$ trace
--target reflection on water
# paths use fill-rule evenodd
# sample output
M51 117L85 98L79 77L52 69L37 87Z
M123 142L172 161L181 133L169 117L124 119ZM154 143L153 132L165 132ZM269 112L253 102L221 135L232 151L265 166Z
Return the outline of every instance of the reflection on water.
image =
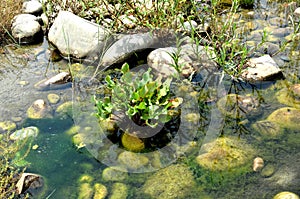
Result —
M195 90L199 91L199 126L194 126L195 138L191 143L192 147L182 153L178 153L172 168L183 176L185 171L188 177L193 175L194 180L182 178L171 171L163 168L169 157L161 158L162 153L152 153L150 157L145 157L154 169L147 173L140 173L120 174L107 169L106 165L94 158L109 154L110 160L117 159L120 151L117 151L118 146L107 146L102 134L98 132L92 143L82 143L95 147L104 146L103 150L96 150L92 154L82 145L73 143L76 135L80 135L80 131L92 135L93 131L92 127L98 125L87 110L76 107L74 114L89 113L83 117L84 125L74 129L74 121L70 114L60 115L55 111L59 105L65 102L80 100L74 98L83 96L74 95L71 88L54 90L38 91L33 85L39 81L68 69L68 63L62 60L57 62L49 62L48 45L46 39L43 44L26 48L16 48L8 46L5 54L0 54L0 121L14 121L17 125L17 129L29 126L35 126L39 128L41 134L32 142L39 147L31 152L26 159L29 163L27 171L40 174L45 178L45 190L35 198L45 198L51 193L51 198L76 198L93 195L96 186L105 185L108 196L116 193L116 189L129 198L157 198L164 197L144 186L151 186L155 181L159 181L165 192L170 193L170 198L180 198L181 194L172 193L172 186L177 186L186 191L185 182L190 183L191 187L190 199L202 196L208 198L271 198L280 191L291 191L299 195L300 177L300 156L299 149L300 143L299 128L300 114L292 108L280 109L287 106L280 98L284 95L283 89L290 91L292 87L299 82L299 46L298 42L288 45L285 51L273 57L284 72L286 79L257 85L235 82L225 78L222 94L206 93L195 84ZM273 27L273 37L269 38L271 44L278 44L288 36L284 33L274 33L277 28L291 25L283 25L278 16L284 17L286 13L275 13L283 7L274 3L270 4L266 1L257 1L257 7L254 18L245 17L246 22L250 22L257 25L251 26L248 39L252 42L257 42L254 35L261 35L261 30L267 27ZM200 162L209 167L200 167L195 158L199 153L206 158L224 157L230 159L246 160L246 164L240 168L223 169L216 170L210 169L211 164ZM43 99L52 109L52 118L46 119L27 119L26 112L30 105L37 99ZM217 151L212 156L204 155L215 138L215 134L227 138L217 142L221 145L230 143L230 147ZM227 151L240 145L234 141L235 137L245 141L245 150L249 151L249 158L242 153L233 157L226 156ZM264 168L259 172L252 172L252 161L255 156L263 157L264 161ZM61 100L56 104L49 103L47 94L57 94ZM229 93L234 95L227 96L225 103L218 103L216 99L224 97ZM167 154L176 153L178 149L173 147ZM174 183L171 178L185 181L181 183ZM299 97L299 93L293 92L293 96ZM267 51L274 46L269 44ZM157 191L162 189L155 184ZM90 100L89 96L85 96L86 100ZM275 132L270 129L280 129Z

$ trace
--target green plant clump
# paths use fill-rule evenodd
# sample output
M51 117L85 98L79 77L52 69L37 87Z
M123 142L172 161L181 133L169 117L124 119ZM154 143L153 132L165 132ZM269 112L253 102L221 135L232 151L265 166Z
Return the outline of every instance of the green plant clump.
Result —
M172 79L171 77L162 82L161 76L154 79L150 68L143 74L141 78L135 77L133 73L129 71L129 66L126 62L121 68L122 76L119 81L114 82L108 74L105 79L107 86L111 93L111 96L104 97L104 99L97 99L94 95L94 99L96 103L98 118L103 119L111 118L111 115L117 112L125 113L132 121L141 126L148 126L155 127L160 122L164 123L170 121L171 115L167 113L170 108L174 108L179 105L177 98L171 100L170 91L170 86Z
M9 141L8 135L4 134L5 135L0 135L0 198L11 199L18 197L21 197L21 195L17 195L17 182L19 177L22 172L20 171L16 165L17 161L16 158L19 158L19 160L23 159L27 155L29 151L27 149L27 153L21 157L17 157L19 153L19 151L23 148L26 143L26 141L22 141L13 143ZM28 198L28 195L21 194L23 199L24 198Z

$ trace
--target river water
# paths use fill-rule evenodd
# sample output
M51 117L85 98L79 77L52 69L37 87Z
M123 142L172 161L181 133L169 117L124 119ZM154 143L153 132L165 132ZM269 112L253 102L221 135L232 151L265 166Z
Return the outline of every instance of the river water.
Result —
M107 162L101 161L101 157L96 155L90 143L87 148L76 145L72 141L74 135L83 131L93 131L89 127L93 126L93 122L90 118L90 113L81 116L80 112L88 112L77 107L78 98L82 96L76 92L76 83L62 87L40 91L34 85L38 82L53 76L62 71L67 71L69 66L67 60L52 62L49 53L51 49L45 37L43 43L31 46L17 47L13 45L5 47L5 53L0 55L0 121L10 121L16 123L16 130L29 126L37 126L40 131L38 136L31 144L38 145L37 149L32 150L26 158L28 172L37 173L44 177L44 187L42 191L33 194L32 198L77 198L82 197L88 189L98 183L103 185L107 188L108 194L107 198L115 194L114 186L121 185L116 183L120 182L127 187L127 192L119 194L119 198L130 198L152 198L148 195L141 193L142 188L149 178L159 172L159 169L147 170L147 172L133 172L124 178L119 176L116 180L107 180L103 175L103 171L110 166ZM299 45L297 41L273 58L281 68L285 76L285 80L280 80L257 86L235 83L231 81L225 81L222 92L233 93L246 96L250 95L259 98L262 106L258 114L252 115L243 120L236 118L222 118L217 120L211 119L202 123L206 130L217 131L224 136L233 136L247 140L257 150L256 155L262 157L265 161L265 166L274 168L270 175L252 171L252 161L245 170L237 172L233 171L225 173L219 172L211 172L201 168L194 163L195 152L169 162L173 164L185 164L192 171L198 196L192 198L271 198L278 193L284 191L290 191L300 195L300 154L299 150L300 142L299 129L284 128L284 136L274 139L265 139L257 135L252 125L259 121L265 120L273 111L286 106L276 100L276 93L283 88L299 83L299 49ZM293 25L287 22L289 10L287 3L271 3L264 1L260 1L254 11L254 15L249 16L248 12L253 10L244 10L240 16L240 24L248 28L249 33L245 38L249 43L257 42L263 30L270 30L269 43L280 46L289 34L281 33L274 33L277 29L284 28L288 32ZM50 106L51 117L40 119L31 119L27 117L27 110L36 99L43 99ZM56 111L59 106L66 102L73 102L74 110L62 115ZM48 94L57 94L60 98L59 102L54 104L49 103ZM275 47L269 44L263 51L269 53ZM221 113L214 108L208 116L217 115ZM112 147L97 143L105 150L113 150ZM294 123L300 122L299 116ZM90 184L84 188L84 183ZM167 182L162 181L162 186ZM176 198L173 194L170 198ZM202 110L200 105L199 113ZM175 183L169 186L176 186Z

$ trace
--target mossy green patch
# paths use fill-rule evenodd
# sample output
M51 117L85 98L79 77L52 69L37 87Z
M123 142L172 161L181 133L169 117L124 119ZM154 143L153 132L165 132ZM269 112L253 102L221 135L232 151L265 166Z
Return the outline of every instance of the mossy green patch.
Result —
M300 109L289 107L285 107L278 109L273 112L268 116L267 120L270 121L274 122L280 125L281 127L291 129L299 130L300 128Z
M254 156L255 150L251 146L247 144L243 141L239 139L234 137L230 138L226 137L220 137L213 141L202 146L204 153L200 154L196 159L199 165L209 170L214 171L228 171L233 170L247 164L247 163L251 162L251 158Z

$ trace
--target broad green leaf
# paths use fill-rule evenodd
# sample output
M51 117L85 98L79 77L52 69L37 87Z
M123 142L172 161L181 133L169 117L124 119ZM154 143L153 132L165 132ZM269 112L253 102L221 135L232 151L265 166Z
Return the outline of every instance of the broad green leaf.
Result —
M138 90L138 93L140 98L144 98L147 94L148 90L146 86L144 86Z
M146 109L146 103L145 102L141 102L138 106L135 107L142 110L145 109Z
M133 77L131 72L126 72L128 73L124 73L122 77L122 80L127 84L132 85Z
M124 63L122 66L121 71L124 75L126 73L129 72L129 64L128 63Z
M140 97L138 93L137 92L133 92L131 95L131 100L133 100L133 102L138 101Z
M109 88L113 88L115 86L115 82L111 80L111 78L108 74L105 79L105 80L107 83Z

